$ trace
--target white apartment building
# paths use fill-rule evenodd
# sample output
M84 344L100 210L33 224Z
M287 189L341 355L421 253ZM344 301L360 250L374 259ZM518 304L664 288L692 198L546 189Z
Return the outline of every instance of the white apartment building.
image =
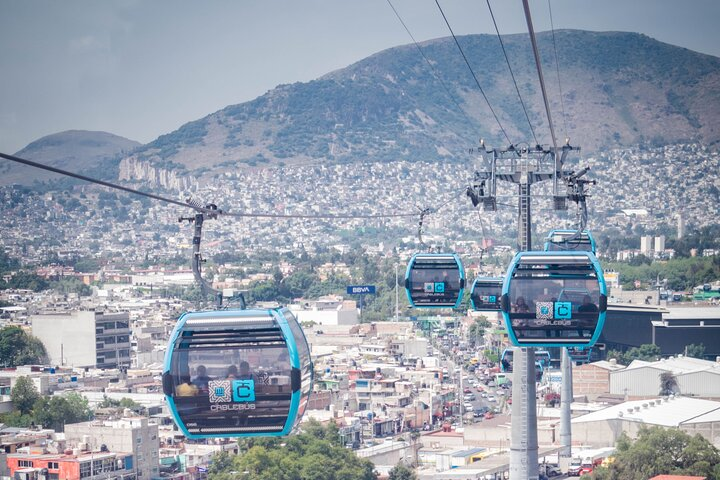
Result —
M51 364L82 367L113 368L130 365L130 339L129 316L128 312L116 313L108 313L97 311L88 310L68 312L39 314L31 316L32 334L41 340L47 351Z

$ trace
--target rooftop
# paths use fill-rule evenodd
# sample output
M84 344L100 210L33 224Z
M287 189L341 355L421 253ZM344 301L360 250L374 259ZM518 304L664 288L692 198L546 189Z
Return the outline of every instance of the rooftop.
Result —
M657 398L653 400L646 400L630 401L571 419L573 423L585 423L621 419L625 421L670 427L677 427L682 424L696 420L711 413L720 414L720 402L687 397L672 397L665 398Z

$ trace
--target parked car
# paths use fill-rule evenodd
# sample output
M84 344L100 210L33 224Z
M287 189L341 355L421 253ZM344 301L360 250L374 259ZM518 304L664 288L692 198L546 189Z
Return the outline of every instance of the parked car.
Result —
M562 472L558 466L550 464L541 464L539 467L539 472L544 474L548 477L552 478L557 476L562 475Z

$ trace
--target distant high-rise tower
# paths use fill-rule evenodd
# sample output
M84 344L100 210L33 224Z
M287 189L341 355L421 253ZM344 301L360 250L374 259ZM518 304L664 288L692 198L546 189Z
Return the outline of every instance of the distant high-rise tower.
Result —
M663 235L655 237L654 242L654 249L656 253L664 252L665 248L665 237L666 236Z
M653 237L651 236L641 236L640 241L640 249L642 254L645 255L650 255L653 249Z
M686 228L685 225L685 220L682 214L678 214L677 217L677 238L680 239L684 237Z

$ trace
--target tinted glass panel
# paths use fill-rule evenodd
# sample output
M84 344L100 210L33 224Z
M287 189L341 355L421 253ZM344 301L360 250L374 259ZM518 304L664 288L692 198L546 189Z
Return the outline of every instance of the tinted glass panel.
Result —
M436 257L416 257L413 262L410 271L407 285L410 298L415 306L446 307L451 307L456 304L461 294L462 286L460 266L454 256L440 256Z
M545 340L549 343L577 342L581 343L590 341L593 335L599 319L599 307L601 303L599 282L591 268L571 267L558 268L533 267L517 269L511 281L508 296L510 310L509 317L513 331L520 342L524 340L535 341Z
M471 297L473 308L478 311L497 311L501 310L500 299L502 295L502 279L477 279L473 286Z
M241 346L215 341L213 346L205 337L200 342L193 339L181 338L173 355L171 370L173 377L174 399L178 413L189 432L197 434L223 434L281 431L289 413L291 394L291 371L287 347L283 344L258 347L257 345Z

